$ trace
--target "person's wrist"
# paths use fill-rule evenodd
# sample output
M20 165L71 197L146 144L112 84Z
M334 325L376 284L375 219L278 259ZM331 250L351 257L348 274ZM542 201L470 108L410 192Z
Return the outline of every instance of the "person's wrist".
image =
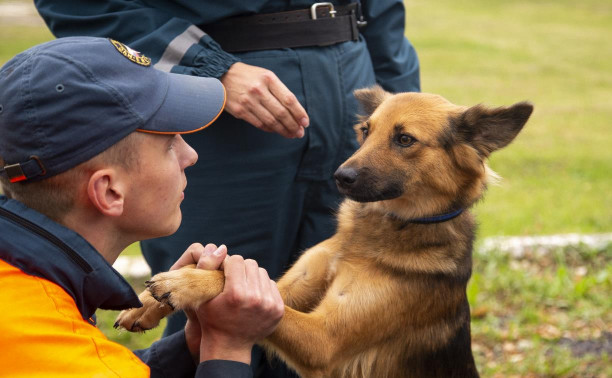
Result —
M185 327L185 338L187 347L195 363L197 363L199 359L199 350L201 342L201 331L199 325L190 320L188 320Z
M202 330L202 336L199 349L200 363L209 360L231 360L251 364L251 353L254 343L235 337L231 337L214 332L206 331Z

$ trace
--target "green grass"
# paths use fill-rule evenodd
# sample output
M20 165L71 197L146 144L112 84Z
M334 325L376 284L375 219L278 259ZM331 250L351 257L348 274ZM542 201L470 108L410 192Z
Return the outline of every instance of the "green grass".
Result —
M0 7L3 7L0 13L0 65L4 64L8 60L18 53L34 45L53 39L54 37L46 27L42 19L36 12L32 3L24 1L10 1L0 0ZM11 10L16 3L20 3L28 7L24 9L30 12L23 13L23 6L18 10L16 14L10 14Z
M0 25L0 64L3 64L15 55L28 47L45 42L53 38L52 34L45 28L38 25L40 24L30 25Z
M473 350L478 368L483 377L506 376L579 377L612 377L612 366L610 362L612 346L605 346L605 333L612 333L612 302L609 297L612 290L612 244L595 250L583 246L553 250L529 250L522 258L513 258L510 254L493 251L475 254L473 276L468 287L468 296L472 310L472 328ZM112 339L134 349L144 348L161 335L163 325L142 335L119 332L112 328L117 315L116 311L98 311L98 324L102 331ZM581 342L592 342L591 354L573 355L568 343L574 345ZM138 291L143 288L142 282L131 282Z
M485 198L476 208L481 227L479 233L481 237L496 235L529 235L572 232L595 233L612 231L612 132L612 51L607 42L612 32L612 2L605 0L568 1L494 0L439 1L411 0L406 2L407 16L407 35L416 47L421 61L423 90L441 94L457 104L469 105L480 103L498 107L527 99L535 104L535 112L524 130L511 146L493 155L490 166L504 178L500 186L490 187ZM0 16L0 64L27 47L52 38L41 21L20 24Z
M113 326L119 313L118 311L104 310L99 310L96 312L97 324L98 328L110 339L119 343L127 347L132 350L139 349L143 349L149 347L152 343L160 338L166 323L166 319L163 319L158 327L152 330L144 332L145 333L136 334L123 330L119 331L113 328ZM144 280L139 279L137 280L129 278L127 279L138 294L145 289Z
M612 2L604 0L567 1L497 0L439 1L411 0L405 2L407 11L407 35L415 46L421 60L423 91L438 93L457 104L470 105L481 103L493 106L507 105L524 100L534 102L535 111L527 126L511 146L493 155L489 165L504 178L499 187L490 187L486 197L476 208L481 225L479 235L526 235L577 232L589 233L608 232L612 229L612 63L612 49L605 47L608 36L612 34Z
M474 274L467 291L472 309L472 327L473 349L477 364L483 376L572 376L581 377L612 376L612 366L609 362L612 345L605 346L605 332L612 333L612 302L609 297L612 290L612 245L595 251L585 247L550 250L543 254L539 251L530 251L523 257L519 259L494 251L484 254L476 254L474 261ZM583 355L572 355L571 349L563 343L577 344L581 342L589 342L593 345L590 353Z

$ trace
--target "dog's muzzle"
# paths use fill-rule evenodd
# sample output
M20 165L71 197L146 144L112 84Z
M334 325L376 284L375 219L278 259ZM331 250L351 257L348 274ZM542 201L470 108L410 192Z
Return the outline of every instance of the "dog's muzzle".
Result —
M403 194L402 186L398 182L392 181L387 181L379 180L367 170L341 166L337 170L334 175L337 187L341 193L358 202L371 202L396 198Z

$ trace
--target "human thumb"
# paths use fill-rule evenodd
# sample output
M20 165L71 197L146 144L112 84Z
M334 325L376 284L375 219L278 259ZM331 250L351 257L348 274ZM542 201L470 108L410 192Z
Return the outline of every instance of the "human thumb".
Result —
M220 245L218 248L212 251L206 250L201 256L197 264L197 269L214 270L219 269L224 260L227 255L227 247L224 245Z

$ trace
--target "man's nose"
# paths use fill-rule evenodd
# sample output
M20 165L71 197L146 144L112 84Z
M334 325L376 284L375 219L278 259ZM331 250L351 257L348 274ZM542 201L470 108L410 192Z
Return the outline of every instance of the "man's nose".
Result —
M179 135L180 140L181 152L180 158L181 166L183 169L196 163L198 159L198 155L196 151Z

